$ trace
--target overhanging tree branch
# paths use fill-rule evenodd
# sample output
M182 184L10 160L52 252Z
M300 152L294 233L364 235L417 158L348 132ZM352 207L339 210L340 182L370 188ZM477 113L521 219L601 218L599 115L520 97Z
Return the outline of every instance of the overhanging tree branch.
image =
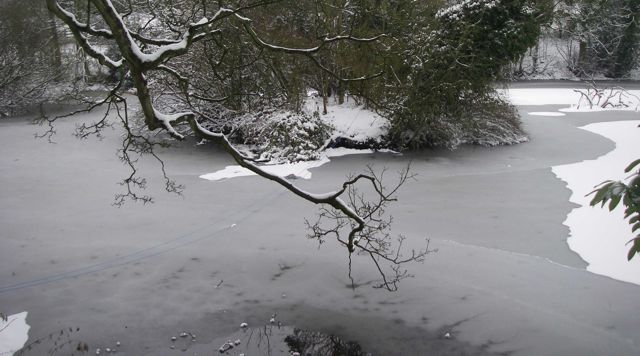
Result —
M201 124L201 120L216 120L195 110L178 110L172 113L164 112L154 104L148 79L153 72L164 72L178 81L183 100L188 103L191 99L216 101L208 95L192 94L190 88L190 78L172 67L171 61L190 52L195 43L222 32L223 19L239 20L257 47L287 54L299 54L310 57L319 68L332 73L312 56L327 45L343 41L349 41L366 43L378 40L382 35L369 38L358 38L350 35L324 36L318 46L306 49L282 47L270 44L262 40L249 24L251 20L241 15L241 10L263 5L274 1L259 2L237 9L220 8L210 17L203 16L199 22L189 24L177 40L151 39L131 31L110 0L89 0L99 14L108 30L97 30L76 20L75 16L61 7L57 0L47 0L48 8L66 24L89 56L114 69L128 68L147 130L160 130L181 141L189 134L217 143L241 166L262 177L278 184L302 199L322 207L320 217L328 217L335 222L335 227L329 230L316 224L312 229L319 239L330 234L335 234L337 240L347 248L349 255L356 252L366 253L374 262L383 277L382 287L394 290L398 281L409 276L400 268L391 267L392 275L386 275L379 263L383 261L398 266L409 261L420 261L428 251L421 250L404 259L397 250L392 249L388 233L376 234L387 229L391 221L383 218L384 207L394 199L393 194L410 176L407 170L401 175L398 185L388 192L382 184L382 180L371 170L346 181L339 190L318 194L311 193L301 189L287 179L267 171L232 145L225 134L207 129ZM127 196L146 202L152 201L149 197L135 195L134 188L144 188L146 181L138 177L134 159L130 153L149 154L161 163L168 191L179 191L180 187L167 178L163 163L153 150L157 144L132 129L125 100L122 113L117 101L125 99L116 92L119 86L101 103L114 103L117 115L126 130L119 156L131 169L131 175L123 181L128 193L118 196L117 205ZM111 60L89 41L90 36L111 40L118 48L122 58L117 61ZM356 189L358 183L367 183L378 197L369 203ZM139 44L156 46L147 53L142 50ZM341 238L341 230L348 230L346 239ZM100 123L89 128L100 130ZM226 54L225 46L219 46L223 51L222 55ZM398 247L402 247L402 238ZM356 80L368 79L363 77Z

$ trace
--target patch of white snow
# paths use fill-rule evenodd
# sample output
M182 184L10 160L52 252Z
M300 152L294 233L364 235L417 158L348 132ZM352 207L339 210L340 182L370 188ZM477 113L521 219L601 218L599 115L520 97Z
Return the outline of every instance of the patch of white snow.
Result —
M327 157L339 157L348 155L361 154L369 154L374 153L374 151L370 149L355 149L340 147L336 148L330 148L325 150L324 153Z
M20 313L8 316L6 321L0 319L0 355L3 356L12 355L24 346L28 339L28 332L30 327L26 322L27 312Z
M346 96L345 103L339 105L331 102L334 98L330 98L330 102L327 106L327 114L320 114L321 119L335 128L333 137L345 137L357 142L378 141L387 132L388 120L359 104L352 97ZM307 111L312 112L317 111L321 113L323 110L322 97L309 97L306 102L306 107Z
M565 116L567 115L561 112L530 112L528 113L529 115L538 116L556 117L559 116Z
M303 161L292 163L277 164L260 166L260 168L267 172L281 177L297 179L311 179L312 175L310 169L319 167L329 162L331 157L338 157L357 154L370 154L376 152L398 154L397 152L387 149L375 151L367 149L331 148L322 152L320 159L311 161ZM206 180L217 181L231 178L257 175L251 171L238 165L230 165L221 170L211 173L200 175L199 177Z
M324 157L319 160L269 165L260 166L260 168L267 172L281 177L294 178L310 179L312 175L309 169L318 167L330 161L327 157ZM230 178L257 175L249 170L238 165L226 166L223 170L212 173L201 175L200 178L208 180L216 181Z

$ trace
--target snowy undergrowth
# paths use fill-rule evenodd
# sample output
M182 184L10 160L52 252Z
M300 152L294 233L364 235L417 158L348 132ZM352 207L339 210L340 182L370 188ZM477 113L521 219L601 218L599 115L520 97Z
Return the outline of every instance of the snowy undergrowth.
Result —
M325 147L327 140L331 137L332 127L323 121L317 113L296 113L285 111L274 111L251 117L251 119L242 121L235 129L234 136L240 139L242 143L248 147L252 154L261 160L276 163L293 162L315 160L319 158L321 149Z

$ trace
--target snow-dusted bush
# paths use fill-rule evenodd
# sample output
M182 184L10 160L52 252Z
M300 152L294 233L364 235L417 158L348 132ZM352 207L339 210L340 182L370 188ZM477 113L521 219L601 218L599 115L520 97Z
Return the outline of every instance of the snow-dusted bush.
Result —
M317 112L313 114L297 113L289 111L275 110L238 118L230 136L233 141L251 146L251 150L262 160L294 162L299 161L317 159L320 149L324 147L331 134L331 127L323 122Z
M394 118L391 134L393 144L399 147L425 146L430 147L442 147L453 149L462 144L476 144L486 146L493 146L509 144L515 144L527 141L527 137L521 128L517 112L514 107L502 99L491 94L483 95L476 95L472 94L462 98L459 107L441 111L437 114L433 112L415 114L408 110L397 114Z
M515 144L528 141L528 138L521 127L521 123L516 108L501 98L488 96L490 97L483 98L481 103L472 105L473 110L468 112L469 116L467 120L463 121L466 126L463 131L461 143L479 144L485 146L491 146Z

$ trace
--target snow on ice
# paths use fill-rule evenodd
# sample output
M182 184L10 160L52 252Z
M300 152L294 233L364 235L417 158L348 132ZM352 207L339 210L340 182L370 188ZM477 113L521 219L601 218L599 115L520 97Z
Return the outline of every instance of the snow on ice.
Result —
M640 285L640 260L636 259L628 261L626 257L629 248L626 244L633 236L629 224L624 220L622 207L610 212L607 208L591 207L589 203L592 197L587 195L593 191L595 186L606 180L625 180L628 175L624 173L625 167L639 156L638 143L640 139L639 121L623 121L591 124L580 128L613 140L616 144L616 149L596 159L570 164L552 167L553 173L565 182L572 193L570 201L579 205L569 213L564 223L570 228L569 247L578 254L589 264L587 271Z
M559 112L530 112L527 114L535 116L543 116L552 117L565 116L566 114Z
M296 179L311 179L312 175L310 169L319 167L329 162L331 157L336 157L354 154L369 154L374 152L373 150L365 149L360 150L356 149L338 148L326 149L319 160L307 161L303 161L292 163L275 164L259 166L266 172L282 177ZM249 170L238 165L230 165L221 170L211 173L201 175L200 178L213 181L216 181L230 178L257 175ZM377 152L394 153L390 150L381 150Z
M1 319L0 320L0 355L2 356L11 355L22 348L28 339L28 332L30 327L26 322L27 312L20 313L8 316L6 321Z

